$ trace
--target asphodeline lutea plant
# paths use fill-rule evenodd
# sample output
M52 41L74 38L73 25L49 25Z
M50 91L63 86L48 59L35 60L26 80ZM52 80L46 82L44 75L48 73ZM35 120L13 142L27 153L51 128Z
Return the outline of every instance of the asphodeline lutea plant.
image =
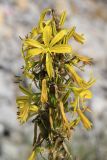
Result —
M81 44L84 44L85 39L83 34L78 34L75 26L68 28L63 27L66 17L66 13L65 11L58 17L53 9L48 8L44 10L41 14L39 22L25 38L21 38L22 44L22 56L25 62L20 82L19 87L23 95L18 97L16 101L18 106L18 118L21 124L23 124L31 119L34 125L34 130L33 149L29 160L36 160L39 154L39 159L45 155L44 159L53 160L62 160L73 159L72 155L67 144L69 140L72 135L72 132L75 128L81 122L86 129L92 129L92 122L86 117L86 112L91 112L91 110L85 101L92 98L92 93L90 89L95 82L95 79L91 75L88 81L84 80L79 74L78 72L84 71L86 65L92 65L92 59L86 56L82 55L78 53L74 50L69 42L70 39L74 40ZM24 86L26 78L28 83ZM66 114L69 113L69 116Z

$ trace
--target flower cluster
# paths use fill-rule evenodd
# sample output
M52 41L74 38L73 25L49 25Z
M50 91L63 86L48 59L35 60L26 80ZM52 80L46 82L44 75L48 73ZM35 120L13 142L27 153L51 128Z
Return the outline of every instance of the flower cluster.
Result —
M21 124L25 123L25 122L31 118L34 125L34 132L33 151L29 159L30 160L34 160L37 153L40 153L47 149L48 149L48 158L49 160L61 158L70 156L65 146L66 146L65 139L69 139L71 136L71 132L81 121L86 129L90 129L92 126L92 124L88 118L86 117L85 112L91 112L90 108L86 105L86 100L92 98L92 92L89 90L94 83L95 83L95 79L92 77L87 81L82 78L79 74L77 70L84 71L84 66L92 64L92 59L86 56L84 56L74 51L74 50L69 42L70 39L74 39L79 43L84 44L85 39L83 34L78 34L76 31L76 27L66 28L63 27L66 17L66 12L63 12L59 17L55 15L55 11L49 8L44 10L41 14L39 22L37 26L33 28L31 32L22 40L22 56L25 62L23 69L23 73L21 79L22 81L19 87L24 95L16 98L18 99L16 100L18 107L18 118ZM29 84L26 88L23 84L25 78L30 79ZM70 120L66 115L67 112L71 113ZM43 142L45 143L45 148L42 147Z

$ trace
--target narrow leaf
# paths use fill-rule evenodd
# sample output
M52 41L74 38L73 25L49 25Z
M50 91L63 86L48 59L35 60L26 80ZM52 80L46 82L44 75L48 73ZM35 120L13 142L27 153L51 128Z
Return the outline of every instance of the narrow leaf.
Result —
M24 76L30 79L34 79L34 75L33 74L28 72L28 71L25 70L24 72Z
M67 139L64 139L63 145L68 155L68 156L67 160L73 160L73 158L71 150L71 145Z
M30 91L21 85L19 85L20 90L26 95L28 95L28 96L32 94Z
M34 134L33 143L33 147L35 145L37 138L37 122L35 120L34 125Z
M51 129L53 129L53 123L52 114L52 110L53 109L49 108L49 118Z
M65 104L71 92L72 91L68 90L65 95L64 95L62 100L63 102L63 104Z

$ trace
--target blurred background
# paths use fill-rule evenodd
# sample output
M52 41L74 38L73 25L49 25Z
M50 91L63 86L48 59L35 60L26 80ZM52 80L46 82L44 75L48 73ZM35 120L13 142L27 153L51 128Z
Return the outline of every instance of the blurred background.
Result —
M73 25L77 26L77 31L85 34L87 40L85 45L78 45L78 47L76 43L75 49L79 50L80 53L85 54L89 56L94 58L93 71L97 81L95 85L92 89L94 94L93 98L90 102L90 105L93 111L91 119L93 120L94 126L93 130L88 132L80 125L75 131L72 141L72 149L74 156L79 157L79 160L107 160L107 79L107 38L107 0L58 0L5 0L0 0L0 160L26 160L31 151L33 132L33 126L31 122L22 126L20 126L17 120L16 112L17 110L15 102L16 97L19 93L18 85L14 83L14 76L21 73L20 69L23 63L20 52L21 46L21 42L18 36L24 37L27 33L31 31L32 27L36 25L40 15L40 12L46 7L51 7L56 8L57 12L62 12L60 11L66 10L68 15L66 25L68 27Z

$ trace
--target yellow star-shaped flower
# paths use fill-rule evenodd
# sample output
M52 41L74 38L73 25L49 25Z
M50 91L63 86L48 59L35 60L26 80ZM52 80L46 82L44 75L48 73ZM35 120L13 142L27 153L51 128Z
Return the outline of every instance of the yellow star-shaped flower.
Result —
M51 54L56 53L56 54L63 53L71 53L72 49L72 47L68 44L62 44L61 41L63 38L67 33L67 31L66 30L62 30L58 32L54 37L52 34L52 27L50 25L46 25L44 28L42 36L42 40L41 44L38 40L33 39L29 39L29 38L24 40L24 47L25 47L27 51L26 58L28 59L33 57L42 53L42 54L45 53L46 55L46 66L47 72L50 78L53 77L53 73L52 60Z

